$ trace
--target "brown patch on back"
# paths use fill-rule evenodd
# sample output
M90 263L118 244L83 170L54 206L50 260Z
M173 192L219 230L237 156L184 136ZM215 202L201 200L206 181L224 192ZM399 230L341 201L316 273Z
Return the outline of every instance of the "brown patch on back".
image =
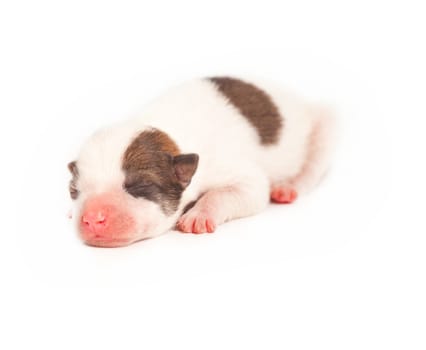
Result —
M126 191L136 198L142 197L148 200L158 203L165 214L169 215L176 211L179 205L182 192L189 183L183 183L176 172L177 161L181 158L186 159L187 155L179 155L179 149L172 139L165 133L156 129L150 129L141 133L134 139L125 152L123 158L122 167L126 176L123 186Z
M273 102L268 94L254 85L235 78L225 77L213 77L208 79L215 84L217 88L240 112L253 126L256 130L260 138L261 144L266 145L271 145L277 143L279 139L280 131L282 127L282 120L277 107Z

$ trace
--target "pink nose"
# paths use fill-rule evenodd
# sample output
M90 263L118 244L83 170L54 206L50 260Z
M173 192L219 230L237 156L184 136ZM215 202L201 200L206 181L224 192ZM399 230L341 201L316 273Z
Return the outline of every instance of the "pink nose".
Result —
M107 224L107 217L105 212L101 210L94 210L92 211L86 211L82 217L82 225L88 230L94 233L100 232L105 229L105 228Z

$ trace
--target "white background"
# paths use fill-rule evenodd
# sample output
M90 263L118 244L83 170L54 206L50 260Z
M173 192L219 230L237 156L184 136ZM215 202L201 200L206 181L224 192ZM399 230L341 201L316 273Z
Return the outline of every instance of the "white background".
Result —
M369 1L275 2L223 1L154 1L3 1L0 6L1 220L0 348L5 349L343 349L426 349L426 276L424 207L425 187L425 37L424 12L419 1ZM272 206L260 215L222 225L214 235L192 236L171 232L159 238L118 249L98 249L85 246L77 238L65 215L69 207L67 162L73 159L81 141L98 127L127 116L169 86L194 77L216 74L251 74L275 80L307 97L329 102L337 107L341 118L341 140L331 174L317 191L290 206Z

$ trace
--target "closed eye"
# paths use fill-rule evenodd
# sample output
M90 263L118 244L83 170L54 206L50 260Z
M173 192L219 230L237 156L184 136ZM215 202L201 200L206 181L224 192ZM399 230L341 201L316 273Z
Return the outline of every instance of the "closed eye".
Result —
M140 182L138 183L125 183L123 187L128 193L137 198L138 197L145 197L151 199L157 192L158 194L158 187L156 184L149 182Z

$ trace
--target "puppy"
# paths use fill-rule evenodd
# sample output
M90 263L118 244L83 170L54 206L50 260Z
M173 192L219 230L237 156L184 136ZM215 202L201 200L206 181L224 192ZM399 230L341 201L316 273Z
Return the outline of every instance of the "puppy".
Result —
M157 236L176 226L181 232L194 233L212 232L223 222L259 213L271 201L277 203L292 203L300 195L308 192L319 182L329 165L332 143L333 118L325 108L309 104L271 84L228 77L212 77L190 81L175 88L148 104L139 116L99 130L84 143L76 160L69 163L68 167L72 175L69 187L70 194L75 203L74 218L80 237L88 245L110 247L124 246L143 239Z

